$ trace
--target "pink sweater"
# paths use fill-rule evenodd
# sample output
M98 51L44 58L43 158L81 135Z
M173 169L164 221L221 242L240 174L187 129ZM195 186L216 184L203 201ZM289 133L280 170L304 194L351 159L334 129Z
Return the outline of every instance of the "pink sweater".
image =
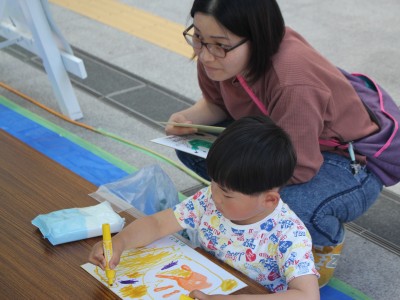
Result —
M372 122L360 99L350 84L337 68L322 56L306 42L304 38L290 28L286 28L286 33L278 52L273 58L272 68L266 71L265 75L250 87L267 109L271 118L289 134L296 149L298 158L298 163L291 183L301 183L310 180L318 171L323 161L321 150L330 150L320 146L318 140L335 138L341 140L348 141L360 138L372 133L378 129L377 125ZM213 81L208 78L201 63L198 61L198 78L200 87L206 100L216 104L227 112L234 119L252 115L263 114L253 102L236 78L220 82Z

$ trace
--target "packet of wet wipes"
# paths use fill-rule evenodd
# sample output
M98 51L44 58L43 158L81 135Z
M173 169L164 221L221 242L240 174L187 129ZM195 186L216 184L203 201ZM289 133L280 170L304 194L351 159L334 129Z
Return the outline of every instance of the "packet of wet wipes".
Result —
M108 202L103 202L97 205L83 208L76 208L64 209L45 214L40 214L32 220L32 224L39 228L45 239L46 238L54 245L70 242L102 235L102 223L110 223L111 233L119 232L124 227L125 219L120 217L112 208Z

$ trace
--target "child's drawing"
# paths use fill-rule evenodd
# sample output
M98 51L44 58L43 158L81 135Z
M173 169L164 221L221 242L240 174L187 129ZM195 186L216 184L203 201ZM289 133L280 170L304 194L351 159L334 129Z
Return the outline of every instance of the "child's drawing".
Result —
M180 136L176 136L172 135L159 138L151 140L154 142L186 152L204 158L206 158L209 150L212 144L215 140L216 136L204 133L197 133L193 134Z
M148 246L143 248L126 251L122 254L120 263L116 269L117 276L114 285L110 289L120 297L124 299L169 299L167 300L179 299L180 294L187 294L194 289L198 289L208 294L229 294L246 286L243 282L210 261L185 244L174 236L168 236ZM88 272L108 287L105 272L98 267L88 263L81 266Z

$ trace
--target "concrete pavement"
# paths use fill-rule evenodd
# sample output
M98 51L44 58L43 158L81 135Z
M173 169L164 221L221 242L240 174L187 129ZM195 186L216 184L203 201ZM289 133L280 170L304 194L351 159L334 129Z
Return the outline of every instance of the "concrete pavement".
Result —
M54 20L67 40L73 47L77 56L84 59L89 77L85 81L72 77L76 93L84 114L83 122L97 128L101 128L149 148L177 162L175 155L170 149L150 142L150 140L163 135L163 129L154 122L168 116L170 112L194 103L200 96L194 63L176 50L181 46L159 46L150 39L146 40L111 24L103 23L100 15L96 20L85 12L76 12L67 6L75 1L49 0ZM287 24L301 33L322 53L339 66L351 71L369 74L385 87L400 102L398 79L400 74L400 21L398 17L400 10L400 2L393 0L384 0L379 2L356 0L351 2L343 0L324 2L313 0L302 0L294 2L279 1ZM396 299L400 292L400 280L397 274L400 263L400 222L398 216L400 209L400 184L391 188L363 218L350 225L343 254L334 276L375 299ZM157 162L170 175L178 190L189 193L197 189L200 183L176 168L125 145L88 131L61 120L5 90L0 90L2 95L53 123L57 124L125 161L129 164L140 167ZM54 109L58 109L48 80L37 57L13 47L0 52L0 80L5 83ZM94 5L124 5L125 13L131 9L137 9L168 21L164 27L175 26L182 28L189 24L188 13L192 1L160 0L147 1L139 0L113 1L109 0L94 1L86 0ZM143 28L149 35L156 34L157 28Z

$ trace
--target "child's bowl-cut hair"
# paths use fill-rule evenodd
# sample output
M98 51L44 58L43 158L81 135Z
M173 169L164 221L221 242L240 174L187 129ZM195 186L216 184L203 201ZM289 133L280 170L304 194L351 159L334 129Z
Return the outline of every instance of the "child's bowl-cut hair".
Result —
M220 135L211 147L206 160L208 174L211 179L223 187L233 191L248 195L254 195L275 188L285 185L292 176L296 163L296 154L288 134L268 117L264 116L255 116L253 117L245 117L234 122L227 127Z

